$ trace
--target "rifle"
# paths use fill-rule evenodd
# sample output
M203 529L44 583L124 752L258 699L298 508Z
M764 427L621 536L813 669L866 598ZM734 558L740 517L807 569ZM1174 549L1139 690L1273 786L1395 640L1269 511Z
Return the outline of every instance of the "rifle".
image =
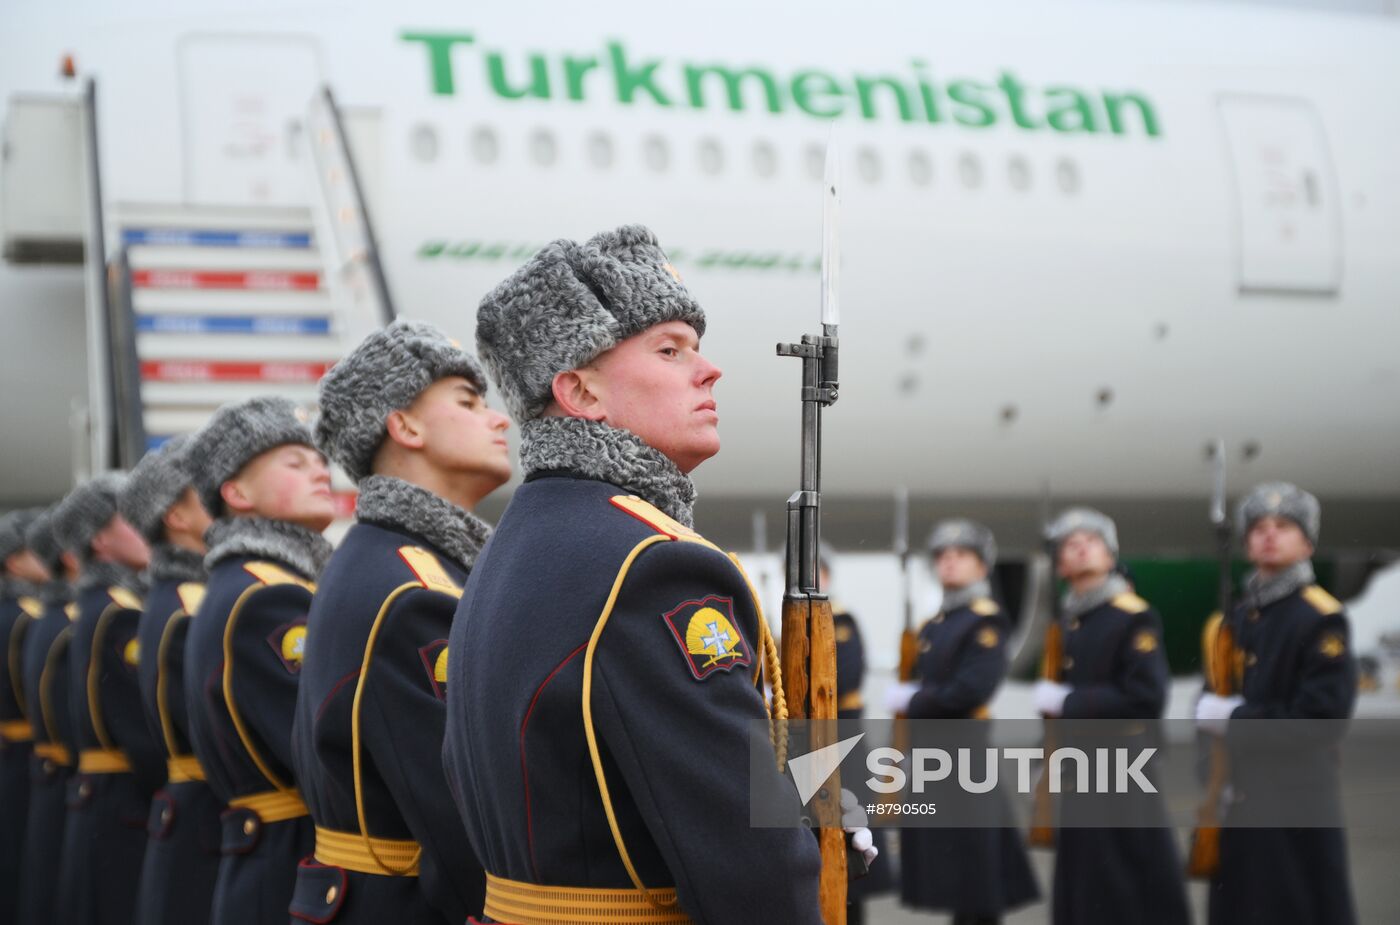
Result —
M1218 612L1208 619L1202 638L1203 673L1210 691L1220 696L1229 696L1233 691L1234 644L1232 631L1225 620L1231 609L1232 586L1230 570L1232 553L1232 534L1225 508L1226 494L1226 459L1223 439L1213 443L1214 475L1210 517L1216 541L1218 561ZM1220 811L1224 789L1228 781L1228 752L1220 737L1211 735L1209 772L1206 795L1198 808L1198 822L1193 834L1187 869L1189 877L1207 880L1214 875L1219 865Z
M1051 618L1045 632L1040 675L1041 679L1059 683L1062 677L1064 646L1059 597L1055 582L1056 554L1054 544L1049 540L1050 514L1049 488L1047 483L1042 492L1042 529L1050 562ZM1058 736L1054 718L1044 717L1043 747L1045 755L1044 764L1035 788L1031 823L1028 833L1028 842L1033 848L1054 848L1054 824L1053 807L1049 786L1049 757L1057 747Z
M909 497L907 487L901 486L895 490L895 509L893 549L900 566L903 613L903 623L899 651L898 680L905 683L913 680L917 650L917 637L913 624L913 610L910 576L909 525Z
M839 205L838 164L834 147L829 141L823 186L823 235L821 305L822 335L804 334L799 343L778 343L777 356L798 357L802 362L801 488L787 500L785 591L782 607L781 666L789 717L812 720L811 750L835 744L837 711L835 639L831 602L818 586L821 485L821 417L823 408L834 404L838 396L839 251L838 216ZM840 778L837 770L812 799L822 860L819 894L820 905L825 925L846 925L847 864L845 834L841 825Z

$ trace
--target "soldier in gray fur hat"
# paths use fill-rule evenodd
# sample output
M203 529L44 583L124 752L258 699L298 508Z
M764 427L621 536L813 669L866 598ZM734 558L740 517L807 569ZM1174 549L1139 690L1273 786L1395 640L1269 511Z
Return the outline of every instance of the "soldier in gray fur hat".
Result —
M1218 645L1204 647L1209 657L1225 659L1234 677L1233 692L1208 691L1197 701L1196 720L1199 729L1222 739L1229 750L1230 786L1235 793L1264 793L1271 787L1308 793L1327 804L1341 805L1338 769L1341 757L1333 736L1314 732L1328 720L1342 724L1354 714L1357 690L1357 666L1350 638L1350 625L1342 603L1317 584L1311 559L1320 533L1320 504L1314 496L1290 483L1272 482L1258 485L1241 500L1236 515L1246 554L1254 569L1246 578L1242 602L1222 620L1229 633L1206 632L1229 641L1224 652ZM1350 884L1345 834L1340 827L1273 829L1238 824L1251 810L1240 801L1230 801L1220 830L1218 866L1210 882L1209 921L1214 925L1248 920L1347 925L1357 920ZM1262 725L1278 729L1269 738L1290 741L1284 762L1273 745L1257 753L1250 748L1251 724L1256 738ZM1279 870L1300 870L1301 876L1280 878Z
M316 435L320 447L358 482L357 520L328 564L307 619L308 645L300 674L294 745L298 781L318 830L317 865L300 865L291 911L295 917L350 925L395 920L461 922L482 912L485 876L456 814L441 762L446 706L446 641L462 586L490 530L472 511L483 498L508 480L511 470L505 434L509 418L486 405L487 381L479 363L435 327L400 319L371 334L321 380ZM362 822L369 836L397 842L417 859L416 871L404 871L392 863L346 866L326 839L358 837L345 821L356 819L357 790L364 802L376 807L375 816ZM357 774L342 758L359 750ZM341 909L341 893L356 897ZM372 657L372 672L359 670Z
M524 479L470 577L452 629L445 764L473 843L488 848L485 916L510 922L511 896L553 887L599 888L610 898L594 913L605 918L660 902L697 921L818 922L819 855L811 835L795 829L761 829L748 824L750 798L799 809L777 770L751 779L747 727L770 717L756 678L762 667L777 688L776 653L751 588L735 563L692 531L695 490L687 474L720 449L714 386L721 372L699 352L705 316L649 230L633 224L582 242L553 241L486 296L477 315L477 348L521 430ZM578 908L547 901L539 916L563 922L581 921ZM578 787L577 767L598 771L598 786Z
M215 520L206 535L209 576L197 619L191 620L185 645L184 682L191 745L211 789L229 809L221 815L224 855L214 892L213 921L275 921L286 917L299 861L313 851L313 828L293 776L292 727L312 593L332 548L321 534L335 515L328 465L314 445L303 411L286 399L261 397L223 406L189 442L186 461L199 494Z

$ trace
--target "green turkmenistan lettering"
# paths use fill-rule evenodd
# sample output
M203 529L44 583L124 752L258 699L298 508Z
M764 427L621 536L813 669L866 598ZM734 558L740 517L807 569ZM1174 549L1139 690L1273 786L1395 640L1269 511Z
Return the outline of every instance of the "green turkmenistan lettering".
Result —
M605 100L626 106L686 107L700 111L723 109L737 113L760 111L778 115L793 112L823 120L854 116L867 120L985 128L1002 125L1018 130L1133 136L1156 138L1162 134L1159 112L1146 94L1132 90L1099 91L1062 85L1037 85L1004 68L992 80L938 79L928 62L916 59L905 69L897 68L874 75L839 75L823 69L805 68L786 74L762 65L736 66L719 62L702 63L633 54L622 40L612 39L593 52L556 54L481 48L478 67L484 87L501 100ZM454 96L472 58L452 54L457 46L478 46L472 33L403 32L400 39L423 46L427 55L431 92L438 95Z

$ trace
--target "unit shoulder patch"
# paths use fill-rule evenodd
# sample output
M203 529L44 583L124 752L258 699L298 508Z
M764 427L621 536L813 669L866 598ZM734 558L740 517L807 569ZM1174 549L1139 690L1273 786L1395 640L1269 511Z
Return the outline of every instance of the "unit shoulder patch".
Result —
M1343 604L1329 593L1318 585L1312 585L1302 590L1302 597L1308 604L1324 616L1331 616L1340 613L1343 609Z
M1150 608L1148 602L1134 593L1128 592L1114 597L1111 602L1113 607L1130 614L1136 614L1144 612Z
M18 603L21 609L25 614L34 619L40 618L44 611L43 603L38 599L28 596L19 598Z
M399 548L397 553L425 588L444 593L460 598L462 594L462 588L451 579L436 556L428 550L418 546L406 545Z
M716 546L692 529L680 523L639 497L618 495L610 499L611 504L651 527L657 532L676 540L696 542L718 550Z
M662 616L678 645L690 671L696 680L704 680L716 671L728 672L739 666L748 666L752 664L751 650L735 622L732 599L711 595L699 600L685 601Z
M123 661L130 666L138 666L140 662L140 645L138 639L134 638L127 642L123 648Z
M206 587L202 582L184 582L177 587L177 596L185 613L192 616L196 613L205 595Z
M1318 649L1323 656L1329 659L1336 659L1346 653L1346 645L1340 634L1332 632L1327 632L1320 637Z
M295 584L313 592L317 589L315 584L303 579L284 568L271 562L261 561L245 562L244 569L260 582L266 585Z
M449 648L447 639L439 639L419 649L420 658L426 673L428 684L437 699L445 702L447 687L447 672L449 661Z
M976 614L980 616L992 616L999 613L1000 609L996 602L988 598L975 598L970 605L970 609Z
M1158 641L1154 633L1148 630L1141 630L1134 636L1132 644L1134 651L1143 654L1149 654L1155 651L1158 647Z
M124 609L135 610L141 610L143 605L140 597L127 589L119 586L109 586L108 592L113 602Z
M305 621L296 621L281 626L266 639L289 673L298 674L301 670L305 649L307 631Z
M996 647L1000 640L999 633L992 626L986 626L979 630L976 640L981 647L990 649Z

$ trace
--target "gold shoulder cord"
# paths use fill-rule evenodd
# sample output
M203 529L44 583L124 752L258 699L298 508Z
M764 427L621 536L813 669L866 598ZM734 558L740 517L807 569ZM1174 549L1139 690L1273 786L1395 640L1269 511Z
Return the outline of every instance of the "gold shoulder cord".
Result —
M53 708L51 692L52 671L59 658L66 655L66 649L74 630L70 626L64 628L55 638L50 645L40 677L40 707L49 742L58 746L64 746L59 735L53 718Z
M35 619L26 613L21 613L12 628L8 642L7 661L12 690L22 715L26 718L30 718L22 677L22 661L23 639L29 624Z
M95 735L102 749L111 750L119 748L111 739L106 728L100 699L101 657L102 647L112 616L125 608L114 603L108 605L99 616L94 632L87 670L86 686L90 720Z
M226 624L223 639L224 668L222 678L222 687L226 707L242 744L259 772L265 777L273 788L284 793L295 793L295 788L282 781L273 771L254 745L250 734L233 697L233 635L237 620L246 601L252 594L271 585L259 582L246 588L235 601Z
M772 692L772 702L765 704L769 717L770 740L774 748L778 773L785 773L786 769L788 742L788 711L783 686L779 653L766 620L759 596L736 554L728 553L728 557L736 567L747 585L756 610L761 638L765 679Z
M174 613L163 628L156 655L157 661L157 686L156 701L161 729L168 755L173 758L179 754L174 726L167 707L169 676L166 670L166 660L173 635L172 630L181 622L190 618L187 612L182 609Z
M368 832L363 794L360 719L363 693L371 663L374 646L385 619L392 606L401 595L411 590L427 588L421 580L407 582L394 589L383 602L372 625L366 644L352 702L352 746L353 786L360 839L369 855L386 874L397 876L409 875L419 868L422 850L420 844L414 853L411 862L402 867L394 867L384 861L376 851ZM444 594L451 593L444 590L432 589Z

